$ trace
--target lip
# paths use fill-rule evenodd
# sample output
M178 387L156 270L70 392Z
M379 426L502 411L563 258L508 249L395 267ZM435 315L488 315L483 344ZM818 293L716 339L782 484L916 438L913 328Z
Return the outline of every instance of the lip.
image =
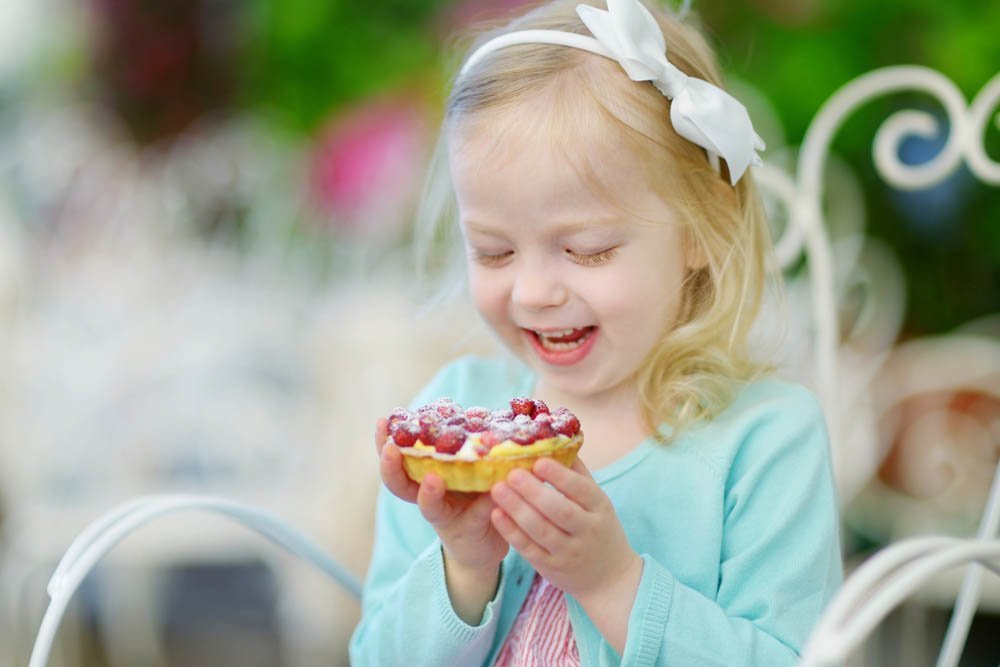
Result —
M574 349L566 351L553 351L543 347L534 331L560 331L560 328L531 330L522 328L522 332L537 355L544 363L555 366L569 366L580 362L587 356L595 344L599 331L599 327L594 326L583 344Z

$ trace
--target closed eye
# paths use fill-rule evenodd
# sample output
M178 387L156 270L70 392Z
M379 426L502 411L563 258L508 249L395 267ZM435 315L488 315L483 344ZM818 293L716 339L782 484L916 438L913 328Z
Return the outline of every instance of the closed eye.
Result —
M493 267L501 266L511 259L513 255L513 251L507 251L500 253L487 253L475 250L471 250L470 255L472 260L484 266Z
M616 253L618 247L614 247L593 253L579 253L567 248L566 253L575 263L586 266L593 266L603 264L611 260Z

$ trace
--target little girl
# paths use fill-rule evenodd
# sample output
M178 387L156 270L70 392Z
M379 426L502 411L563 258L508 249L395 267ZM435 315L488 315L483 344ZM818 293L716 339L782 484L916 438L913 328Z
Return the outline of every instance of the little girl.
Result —
M634 0L608 0L607 8L554 0L480 39L454 82L442 127L472 296L480 314L517 359L463 358L445 367L413 401L416 406L446 395L464 405L504 408L511 396L530 395L576 413L586 433L582 459L571 468L541 458L531 471L515 471L484 495L452 493L433 474L417 485L402 471L400 450L386 441L385 421L377 423L375 436L384 486L377 507L376 542L365 589L362 619L350 642L353 665L444 665L792 665L841 576L837 511L823 416L814 397L802 388L767 377L766 368L750 359L746 343L771 264L767 223L748 170L763 147L742 105L723 91L712 53L697 32L674 17L653 12Z

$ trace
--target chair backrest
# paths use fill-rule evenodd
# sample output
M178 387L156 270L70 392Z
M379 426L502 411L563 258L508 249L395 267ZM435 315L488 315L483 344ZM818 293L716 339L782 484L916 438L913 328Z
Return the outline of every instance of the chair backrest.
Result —
M162 515L187 510L198 510L216 513L239 522L318 568L343 587L356 598L360 598L361 583L345 568L311 540L279 518L259 509L224 499L200 496L168 496L145 496L123 504L96 519L83 530L66 551L51 578L47 588L51 600L42 620L29 663L29 667L45 667L62 617L70 600L84 579L104 555L136 529Z
M968 324L952 334L897 344L906 289L890 249L849 235L831 241L824 204L825 178L833 138L850 114L872 99L897 92L926 92L944 107L944 119L913 108L893 113L876 132L873 150L876 170L889 184L900 190L915 191L939 185L962 165L985 184L1000 185L1000 164L985 155L984 130L1000 100L1000 72L968 104L956 85L940 73L923 67L899 66L875 70L842 86L817 113L800 148L794 176L769 165L757 173L770 200L784 209L787 222L777 249L782 268L791 267L804 253L809 273L788 278L792 313L808 313L804 335L792 346L787 371L819 393L829 422L835 471L843 505L855 497L893 450L897 482L924 489L947 483L937 478L947 457L971 438L975 456L964 453L966 467L979 465L995 474L978 475L973 494L987 498L976 539L945 537L915 537L895 542L856 570L823 616L807 648L803 665L814 666L840 664L893 607L948 567L979 561L1000 574L1000 446L993 426L1000 402L1000 313ZM939 667L951 667L957 663L980 592L982 571L973 565L967 572L938 662ZM948 133L938 152L923 164L907 164L900 159L900 145L909 135L931 138ZM907 434L900 425L899 412L919 398L920 427ZM947 411L965 411L965 428L956 433L947 420ZM957 462L949 472L952 483L965 484ZM862 303L852 314L849 301L862 286ZM851 313L850 326L844 326L844 313ZM975 420L977 408L988 415Z
M877 172L894 188L909 191L929 188L944 181L964 163L970 172L986 184L1000 185L1000 165L986 155L982 136L1000 97L1000 73L988 82L970 104L954 83L935 70L914 66L897 66L875 70L844 85L821 107L806 132L793 174L768 164L756 174L775 217L787 219L776 249L782 268L793 267L805 254L807 274L787 276L786 311L795 320L790 343L786 371L819 393L827 415L833 448L834 466L842 504L849 502L880 467L889 446L877 422L906 398L907 386L884 381L887 372L897 379L901 364L896 345L906 298L905 282L891 248L865 238L856 225L832 239L830 219L834 213L826 207L825 197L832 182L827 172L845 177L830 150L837 133L852 113L871 100L899 92L924 92L939 100L945 110L943 119L923 110L907 109L894 113L877 130L872 151ZM1000 327L994 326L992 335L982 335L983 325L969 323L978 333L950 338L949 374L941 379L953 390L973 385L1000 399L1000 381L996 381L1000 354ZM922 164L907 164L900 157L900 145L908 136L931 137L947 135L938 153ZM922 346L909 346L905 361L914 360ZM924 366L936 365L931 361L919 361ZM852 207L849 214L864 213Z

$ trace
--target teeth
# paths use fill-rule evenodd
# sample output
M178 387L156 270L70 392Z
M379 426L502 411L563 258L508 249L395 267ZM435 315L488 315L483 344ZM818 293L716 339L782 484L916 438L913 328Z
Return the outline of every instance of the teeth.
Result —
M589 336L584 336L577 340L568 342L556 341L551 339L568 336L576 332L581 331L581 328L571 328L558 331L554 331L546 333L535 332L538 336L539 341L545 349L552 351L568 351L576 348L582 345Z
M542 338L558 338L568 336L579 330L576 328L570 328L562 330L543 333L544 332L535 332Z
M579 347L582 343L582 341L561 343L552 342L542 337L541 341L544 348L555 351L567 351Z

